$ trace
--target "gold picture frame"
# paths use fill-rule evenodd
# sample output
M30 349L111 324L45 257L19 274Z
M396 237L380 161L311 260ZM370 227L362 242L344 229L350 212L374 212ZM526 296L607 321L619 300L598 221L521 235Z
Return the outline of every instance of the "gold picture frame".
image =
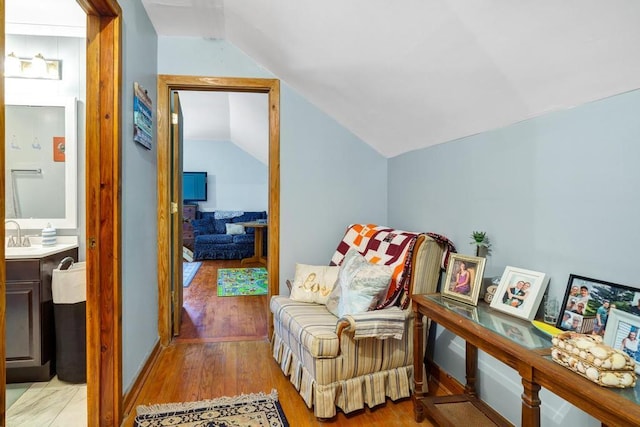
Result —
M481 290L484 268L486 259L482 257L470 256L454 253L450 255L447 267L446 278L441 289L441 294L445 297L475 306L477 305L478 297Z

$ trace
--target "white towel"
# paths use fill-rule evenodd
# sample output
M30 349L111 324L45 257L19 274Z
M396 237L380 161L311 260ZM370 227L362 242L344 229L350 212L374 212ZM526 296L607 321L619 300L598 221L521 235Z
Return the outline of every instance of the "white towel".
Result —
M243 215L245 213L242 211L215 211L214 214L214 219L228 219L238 217Z
M402 339L403 334L406 326L406 317L411 314L409 310L402 310L398 307L391 307L385 309L377 310L356 314L343 316L340 320L344 320L350 323L351 327L354 331L354 339L368 338L372 337L380 339L394 338L395 339Z

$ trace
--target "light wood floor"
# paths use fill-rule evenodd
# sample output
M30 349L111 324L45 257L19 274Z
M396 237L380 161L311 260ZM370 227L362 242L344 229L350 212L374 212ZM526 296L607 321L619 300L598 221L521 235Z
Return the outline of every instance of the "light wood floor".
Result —
M308 409L300 396L271 355L269 343L266 336L267 314L267 297L257 296L235 297L217 297L216 286L217 268L231 268L240 266L237 261L205 261L189 287L185 289L182 333L170 346L163 350L136 400L136 405L146 405L154 403L187 402L245 393L268 392L275 388L278 392L279 400L291 426L433 426L427 421L416 423L413 418L413 406L410 398L394 402L388 400L385 404L372 409L368 408L345 415L341 412L332 420L320 422L314 417L312 409ZM131 427L135 416L135 411L125 419L124 426ZM440 395L448 392L433 384L430 390Z

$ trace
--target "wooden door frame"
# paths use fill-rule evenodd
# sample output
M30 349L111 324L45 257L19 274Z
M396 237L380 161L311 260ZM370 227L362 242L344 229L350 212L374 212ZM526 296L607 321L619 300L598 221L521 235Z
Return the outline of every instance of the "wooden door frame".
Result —
M121 246L120 237L121 221L120 178L121 152L121 10L117 0L76 0L87 15L86 76L86 190L87 332L87 404L88 426L119 426L122 418L121 283ZM0 395L0 425L5 425L6 378L5 371L6 342L3 338L0 342L0 383L3 389ZM4 262L0 264L0 331L5 327L6 282ZM4 147L5 124L4 117L4 78L0 86L0 138ZM5 1L0 0L1 29L0 53L4 58L5 34ZM4 148L0 149L0 200L4 206ZM4 219L4 209L0 209L0 218ZM4 248L1 244L0 255L4 256ZM4 226L0 235L4 239Z
M228 78L176 75L158 75L158 104L157 135L158 153L158 174L157 178L158 198L158 328L161 345L168 346L171 339L171 322L170 265L171 225L170 192L172 180L170 164L170 95L173 90L244 92L267 93L269 109L269 172L268 233L269 233L267 266L269 275L269 283L268 296L279 294L279 255L280 187L280 85L278 79L244 78ZM269 320L268 331L270 337L273 329L272 316L266 316ZM264 308L268 313L268 302Z

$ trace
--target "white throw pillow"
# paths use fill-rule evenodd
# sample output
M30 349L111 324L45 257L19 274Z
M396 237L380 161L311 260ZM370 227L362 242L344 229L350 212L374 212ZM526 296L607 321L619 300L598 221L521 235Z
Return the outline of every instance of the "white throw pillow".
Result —
M227 223L226 225L225 223L226 229L226 234L231 235L245 234L245 230L243 225L239 224Z
M370 263L360 254L355 250L350 250L345 256L340 267L336 288L330 297L327 306L330 311L339 317L349 314L356 314L365 312L373 309L385 298L393 271L392 267L385 265L378 265ZM336 299L338 300L337 309L334 305Z
M336 282L339 270L339 266L317 266L302 264L296 264L296 268L294 280L292 286L290 298L297 301L322 304L326 304L328 298Z

